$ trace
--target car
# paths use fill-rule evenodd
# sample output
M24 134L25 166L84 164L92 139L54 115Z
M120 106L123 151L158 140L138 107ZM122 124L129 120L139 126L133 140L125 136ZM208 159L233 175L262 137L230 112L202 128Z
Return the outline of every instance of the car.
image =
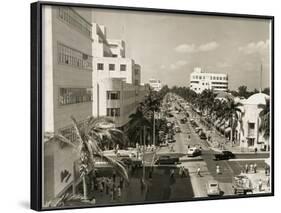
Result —
M202 129L200 127L196 127L195 130L196 133L199 133Z
M169 143L173 143L176 142L176 139L172 138L170 138L166 141Z
M188 149L187 154L188 157L193 157L201 155L201 150L196 147L192 147Z
M232 152L228 151L222 151L221 153L217 154L214 155L214 160L227 160L235 158L235 156Z
M214 180L209 180L211 181L208 181L206 185L207 191L207 195L210 196L219 196L221 193L221 191L218 181Z
M175 128L175 132L178 133L182 132L181 131L181 130L179 126L176 126Z
M200 139L206 140L207 138L206 134L203 132L201 132L200 137Z
M168 143L164 142L160 144L160 147L167 147L168 145Z
M158 158L155 162L155 164L161 165L162 163L162 165L165 164L178 164L179 162L179 158L177 157L172 157L168 155L162 155L164 156L159 156Z

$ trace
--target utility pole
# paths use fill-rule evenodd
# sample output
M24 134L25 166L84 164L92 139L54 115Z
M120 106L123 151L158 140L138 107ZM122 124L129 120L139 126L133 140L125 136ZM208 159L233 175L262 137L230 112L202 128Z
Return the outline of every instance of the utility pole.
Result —
M260 70L260 94L262 91L262 70L263 68L261 63Z
M155 147L155 111L153 111L153 144Z
M142 180L144 185L145 181L145 163L144 159L145 151L145 139L146 141L145 137L146 138L145 134L146 136L145 131L145 125L143 128L143 175Z

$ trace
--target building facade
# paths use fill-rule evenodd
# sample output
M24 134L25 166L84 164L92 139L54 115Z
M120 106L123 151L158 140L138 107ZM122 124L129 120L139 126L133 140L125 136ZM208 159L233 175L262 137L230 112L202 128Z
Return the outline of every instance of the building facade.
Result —
M150 79L149 82L149 86L155 91L160 91L162 88L162 84L160 80L152 79Z
M195 70L190 74L190 89L196 92L196 93L200 93L205 90L212 90L215 92L227 91L228 89L228 74L212 73L203 72L201 68L197 67L193 69Z
M121 40L106 39L106 27L92 23L92 15L90 10L84 9L74 9L67 7L54 7L44 6L42 17L43 33L42 31L43 65L43 116L44 136L43 179L43 193L42 202L44 207L51 200L63 194L68 190L75 190L80 178L76 178L77 170L75 163L79 158L78 154L73 148L56 143L51 139L53 134L62 134L72 142L76 141L76 134L73 127L71 117L72 116L80 123L90 116L107 116L112 118L116 123L116 127L123 127L128 121L129 115L134 112L137 106L143 99L149 89L141 84L141 66L135 63L134 59L126 58L125 51L125 42Z
M72 127L71 116L74 116L79 123L92 114L92 101L93 97L92 78L93 73L92 54L92 38L91 11L80 9L76 10L66 7L58 7L44 6L42 17L43 33L42 31L43 65L43 75L44 79L43 84L43 116L44 134L62 134L73 142L75 134ZM44 170L43 181L43 196L42 200L43 204L48 201L59 195L73 183L73 163L78 157L71 148L62 147L57 144L47 140L44 144L44 153L43 166Z
M125 50L125 42L121 40L108 39L106 35L106 27L93 23L93 78L93 86L94 90L93 99L93 116L106 116L110 117L114 120L117 127L123 127L128 121L130 116L135 110L138 104L143 100L147 90L146 87L141 84L141 66L135 63L133 59L126 57Z
M267 150L270 148L269 139L264 137L264 132L260 132L259 129L261 121L260 114L262 110L261 105L266 106L266 100L269 100L270 97L268 95L261 93L257 93L242 101L243 106L241 108L242 113L241 118L241 122L239 122L235 132L237 140L239 141L241 149L252 151L256 148L258 150Z

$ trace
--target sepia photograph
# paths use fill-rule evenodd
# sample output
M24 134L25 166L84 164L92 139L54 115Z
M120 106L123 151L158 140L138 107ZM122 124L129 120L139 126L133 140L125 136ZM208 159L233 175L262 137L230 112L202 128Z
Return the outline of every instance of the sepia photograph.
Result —
M227 15L212 13L164 10L90 6L53 5L43 4L41 8L41 42L42 118L40 162L41 185L38 185L42 210L52 209L109 206L232 198L241 198L273 195L273 91L273 24L271 16Z

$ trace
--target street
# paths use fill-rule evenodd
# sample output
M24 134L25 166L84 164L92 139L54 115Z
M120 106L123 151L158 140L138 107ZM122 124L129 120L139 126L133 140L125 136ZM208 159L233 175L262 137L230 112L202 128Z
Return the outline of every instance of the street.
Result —
M180 166L183 166L188 169L190 177L191 186L195 197L207 197L207 190L206 185L209 180L215 180L219 182L222 191L222 195L233 195L232 181L234 176L239 175L244 168L246 164L250 165L255 163L257 166L257 170L261 172L264 170L265 164L264 159L268 157L268 154L264 153L255 154L251 153L243 153L237 154L235 159L216 161L213 159L216 152L210 147L209 143L205 140L200 139L199 135L195 133L195 132L190 123L190 120L184 124L180 124L179 120L185 116L180 113L173 113L173 117L169 118L168 117L168 121L175 122L180 126L181 132L175 135L176 142L174 144L174 152L181 158L181 162ZM198 157L186 157L188 146L191 147L196 146L201 147L202 151L202 155ZM170 149L163 147L156 153L168 153ZM216 168L218 165L221 169L221 174L216 174ZM198 177L197 172L198 167L201 172L201 177ZM174 102L172 108L178 107Z

